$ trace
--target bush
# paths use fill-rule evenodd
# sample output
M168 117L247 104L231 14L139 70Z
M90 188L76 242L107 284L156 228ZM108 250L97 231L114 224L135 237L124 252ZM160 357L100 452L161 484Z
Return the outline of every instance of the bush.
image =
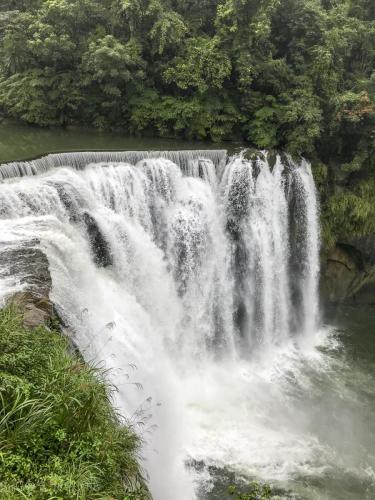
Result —
M69 352L68 343L58 332L47 327L40 327L31 331L22 326L21 315L11 306L0 311L0 498L6 500L25 499L86 499L97 498L138 500L149 497L138 464L139 441L132 429L122 424L119 417L111 406L111 394L113 389L106 381L102 371L85 363L75 355Z

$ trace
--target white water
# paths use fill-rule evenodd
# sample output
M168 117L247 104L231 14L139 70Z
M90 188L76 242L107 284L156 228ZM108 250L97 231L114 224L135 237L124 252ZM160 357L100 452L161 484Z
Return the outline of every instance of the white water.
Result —
M155 500L190 500L194 498L199 475L183 465L188 458L231 468L267 479L286 479L294 474L316 470L315 457L325 448L306 432L304 416L296 415L285 388L285 376L308 359L317 364L312 346L316 340L318 315L319 233L316 193L309 164L278 159L272 169L266 158L252 162L239 155L226 163L224 152L172 153L126 155L126 162L93 163L82 169L87 159L101 161L102 155L64 155L39 161L38 168L0 167L3 177L49 171L40 175L4 181L0 186L1 249L30 244L41 248L48 256L53 283L52 297L62 317L74 332L74 341L88 360L103 361L119 391L115 403L129 419L143 424L145 464ZM5 297L21 287L20 281L1 279L0 296Z

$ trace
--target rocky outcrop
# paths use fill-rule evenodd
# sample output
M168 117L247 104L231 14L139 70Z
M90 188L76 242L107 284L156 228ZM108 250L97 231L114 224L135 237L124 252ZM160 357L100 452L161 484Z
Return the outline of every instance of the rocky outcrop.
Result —
M35 328L41 325L44 325L50 321L54 315L54 307L49 297L52 284L49 268L48 260L44 253L37 248L30 246L23 246L15 248L4 249L0 254L1 271L2 277L17 280L21 287L21 291L14 293L8 298L7 302L15 305L22 312L24 325L29 328Z
M20 292L14 295L10 300L15 307L22 312L23 319L23 323L26 327L32 329L49 323L54 314L54 308L48 297L43 298L39 298L31 291L27 291L25 292Z
M337 243L335 247L327 252L324 252L322 265L321 282L321 293L323 298L326 302L336 304L345 302L349 302L353 304L368 304L375 305L375 238L364 238L351 241L351 244L343 243Z

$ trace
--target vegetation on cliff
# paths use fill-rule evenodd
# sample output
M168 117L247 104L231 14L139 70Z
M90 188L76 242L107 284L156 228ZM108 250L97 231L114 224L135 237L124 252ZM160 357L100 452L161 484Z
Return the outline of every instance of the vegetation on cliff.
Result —
M349 169L345 170L345 166L333 163L328 167L320 162L314 162L313 167L314 175L321 199L321 211L322 235L326 249L333 247L336 242L350 242L364 240L369 237L374 237L375 233L375 166L370 162L360 169L353 171Z
M111 406L111 389L106 382L101 371L86 364L76 356L69 352L67 341L55 329L44 326L31 330L24 328L20 314L11 306L0 310L0 498L5 500L28 499L40 500L54 498L90 498L137 499L148 498L139 467L137 454L139 441L134 432L122 422Z

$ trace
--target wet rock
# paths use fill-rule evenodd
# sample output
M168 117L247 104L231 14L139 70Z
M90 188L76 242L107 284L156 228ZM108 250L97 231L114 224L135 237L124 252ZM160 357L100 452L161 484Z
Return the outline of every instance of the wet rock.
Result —
M39 249L34 246L38 242L33 242L28 245L4 249L0 253L0 259L1 277L6 278L13 278L17 280L36 296L41 298L49 296L52 284L49 268L49 263L45 254Z
M375 235L368 235L370 236L361 237L351 240L351 245L358 249L361 254L364 261L366 265L371 266L375 266Z
M40 249L30 246L23 246L15 248L9 248L0 252L0 260L1 274L2 278L8 278L12 279L21 285L22 290L7 298L7 303L12 303L22 312L24 325L29 328L35 328L50 321L54 315L54 307L49 297L52 284L49 268L49 263L47 257Z
M101 232L99 227L94 217L87 212L83 212L83 220L86 226L90 241L96 265L100 267L107 267L112 265L112 257L109 245L105 238Z
M360 249L350 244L338 243L333 249L326 253L322 264L321 283L321 289L322 297L326 302L336 304L346 302L354 304L375 304L375 267L370 248L368 246L368 252L364 252L365 245Z
M39 326L47 324L51 320L54 315L54 308L48 297L41 298L37 296L31 291L27 291L25 292L20 292L11 297L11 302L22 313L24 326L31 329L36 328Z

